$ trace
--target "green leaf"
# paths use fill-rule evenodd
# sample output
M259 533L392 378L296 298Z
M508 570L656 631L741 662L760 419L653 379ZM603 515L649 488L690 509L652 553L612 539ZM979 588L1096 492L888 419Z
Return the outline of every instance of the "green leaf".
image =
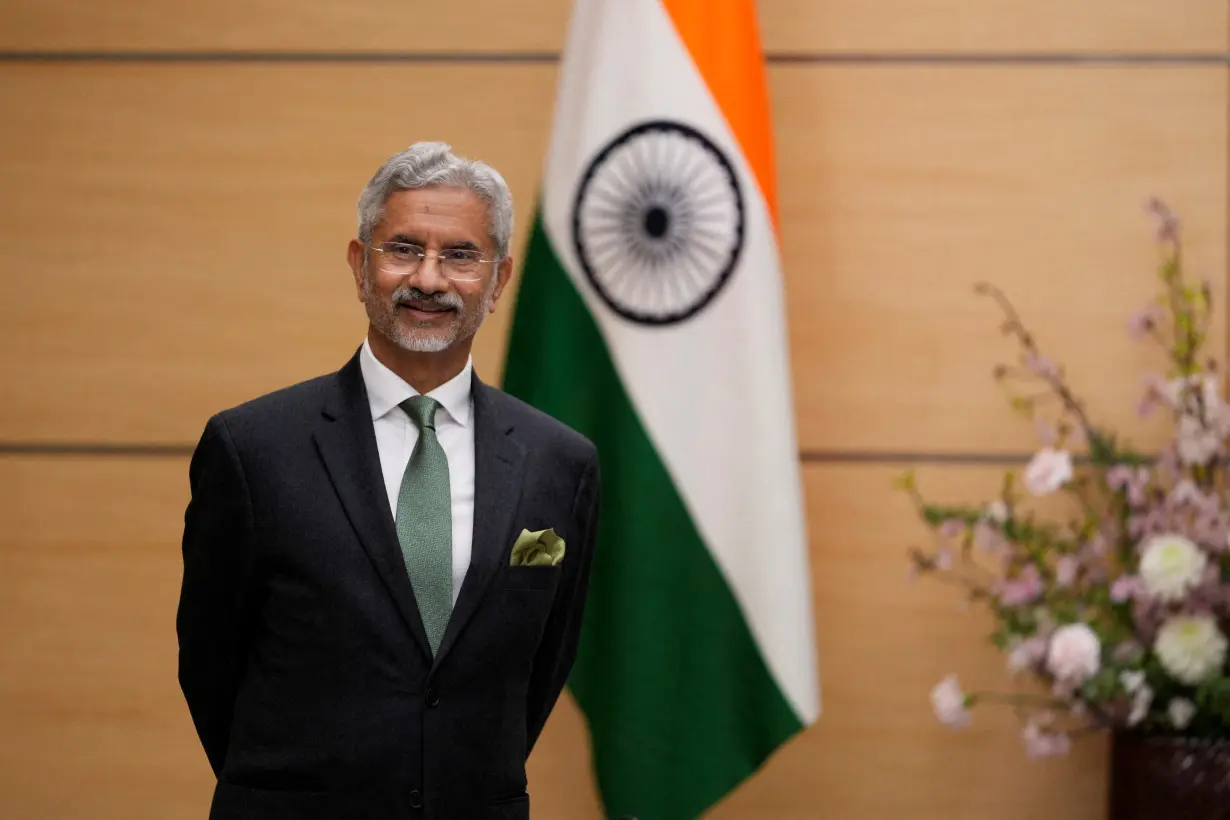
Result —
M981 517L982 509L960 506L948 506L927 504L922 506L922 514L925 521L932 526L938 526L945 521L952 519L962 520L969 525L975 524Z
M1103 702L1114 696L1118 683L1115 668L1104 666L1096 675L1081 686L1081 692L1086 699L1095 702Z
M1230 726L1230 678L1220 677L1206 680L1199 685L1196 691L1195 698L1198 707L1201 711L1205 711L1224 725Z
M892 487L897 490L909 492L916 489L916 478L914 469L909 469L893 480Z

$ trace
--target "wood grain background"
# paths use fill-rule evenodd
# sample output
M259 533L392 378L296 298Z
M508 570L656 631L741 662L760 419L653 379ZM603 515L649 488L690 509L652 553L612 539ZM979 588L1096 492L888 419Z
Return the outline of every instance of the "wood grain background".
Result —
M359 189L385 156L417 139L441 139L502 169L517 199L519 252L537 191L569 1L223 0L207 4L160 0L0 0L0 504L0 817L17 818L203 818L213 782L176 685L174 619L188 453L209 414L255 395L338 367L357 345L365 325L343 259ZM916 461L931 492L958 500L985 496L1003 470L987 460L1033 447L1032 433L1009 415L988 371L1013 350L996 332L997 310L970 290L982 278L1004 287L1046 347L1059 352L1094 411L1145 444L1162 433L1132 412L1140 372L1157 358L1126 340L1123 320L1151 293L1153 249L1142 203L1155 193L1170 200L1183 216L1189 263L1226 297L1230 95L1230 0L761 0L759 19L770 68L792 364L807 502L824 715L711 815L717 819L1102 820L1106 749L1094 740L1063 761L1026 762L1011 715L983 711L967 734L938 728L926 703L929 686L952 670L974 685L1003 685L1002 659L982 643L986 619L960 610L949 590L907 583L904 548L922 536L904 499L888 490L903 461ZM581 717L565 699L529 765L536 818L598 818ZM509 313L498 313L478 337L478 370L498 382ZM1215 349L1226 349L1225 321L1217 322Z

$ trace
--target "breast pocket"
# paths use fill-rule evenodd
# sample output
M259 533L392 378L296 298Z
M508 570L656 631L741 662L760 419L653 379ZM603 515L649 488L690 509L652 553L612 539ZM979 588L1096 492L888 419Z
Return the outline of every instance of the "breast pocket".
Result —
M551 566L519 566L506 568L504 588L512 590L554 590L558 584L562 570L560 564Z
M550 617L562 573L558 566L509 567L502 572L499 620L499 649L514 663L528 668Z

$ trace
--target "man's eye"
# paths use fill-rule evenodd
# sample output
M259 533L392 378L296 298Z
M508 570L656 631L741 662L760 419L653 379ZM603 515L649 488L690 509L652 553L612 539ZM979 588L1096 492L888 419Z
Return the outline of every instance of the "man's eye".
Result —
M418 248L413 245L402 243L388 243L386 246L386 251L400 257L418 256Z
M477 252L465 249L446 249L442 254L443 259L454 262L471 261L477 258Z

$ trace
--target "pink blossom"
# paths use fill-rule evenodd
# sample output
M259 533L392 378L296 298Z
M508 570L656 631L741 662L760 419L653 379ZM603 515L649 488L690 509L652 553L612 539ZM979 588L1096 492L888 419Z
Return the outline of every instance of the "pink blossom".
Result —
M1060 558L1056 565L1056 584L1061 587L1070 587L1075 581L1080 569L1080 562L1075 556L1067 555Z
M1143 379L1142 392L1137 405L1137 413L1143 418L1148 418L1160 404L1169 403L1167 392L1168 390L1166 381L1159 374L1148 374Z
M1203 494L1190 479L1184 478L1175 484L1168 496L1168 502L1175 506L1198 505L1203 501Z
M973 542L976 548L986 552L992 553L998 550L1003 544L1004 540L999 530L988 522L983 521L978 523L974 529Z
M1207 545L1215 553L1224 552L1227 547L1227 527L1225 517L1220 514L1199 514L1193 518L1191 522L1190 533L1193 539L1203 545Z
M997 499L986 506L982 513L981 520L990 522L1001 525L1005 523L1009 516L1009 510L1006 503L1003 500Z
M1150 333L1164 317L1164 312L1159 304L1154 303L1132 315L1128 321L1128 332L1133 340L1139 341Z
M1066 733L1045 731L1036 722L1031 720L1027 723L1022 733L1022 739L1025 745L1026 753L1029 758L1041 758L1053 756L1064 756L1070 752L1071 745L1070 738Z
M1087 560L1105 555L1107 551L1107 539L1105 535L1100 532L1093 536L1085 545L1084 550Z
M937 550L935 556L935 566L940 570L945 571L951 568L952 564L952 551L945 547Z
M1180 475L1180 469L1179 458L1175 447L1172 445L1161 448L1155 461L1154 468L1159 475L1173 479Z
M1177 216L1164 201L1157 197L1152 197L1147 201L1146 210L1155 218L1157 225L1157 235L1159 240L1165 242L1174 242L1179 239L1180 223Z
M1046 655L1047 645L1046 639L1035 636L1020 642L1010 651L1007 661L1008 670L1014 675L1036 667Z
M1051 637L1047 651L1046 664L1048 669L1058 681L1078 685L1093 677L1099 670L1101 663L1101 641L1095 632L1085 623L1074 623L1061 626Z
M1180 460L1186 465L1205 465L1221 450L1221 437L1217 431L1209 428L1200 420L1190 415L1184 414L1179 420L1176 433L1177 437L1176 446Z
M1156 410L1159 402L1155 393L1149 392L1143 392L1137 400L1135 407L1137 416L1142 419L1147 419L1151 417Z
M1116 603L1123 603L1137 596L1144 595L1145 591L1144 585L1140 578L1132 575L1123 575L1113 583L1110 592L1111 600Z
M1024 361L1025 367L1037 376L1049 379L1059 376L1059 368L1052 360L1034 351L1029 351L1026 355Z
M1185 378L1177 378L1164 383L1162 390L1166 401L1174 408L1188 413L1200 419L1209 419L1211 414L1222 406L1219 378L1211 373L1189 375Z
M1106 473L1106 483L1112 490L1125 491L1129 502L1132 506L1142 506L1146 500L1145 492L1149 479L1149 471L1142 467L1134 467L1120 464L1112 467Z
M1037 570L1034 566L1028 565L1016 578L999 582L999 593L1000 603L1005 606L1017 606L1033 602L1043 593L1043 586Z
M951 538L957 537L963 533L965 529L965 524L962 520L954 518L949 518L942 522L940 528L940 532L944 537Z
M934 712L940 721L951 728L959 729L969 727L971 720L970 714L967 708L970 699L962 691L956 676L950 674L931 690L931 701Z
M1154 509L1142 515L1133 515L1128 517L1128 531L1132 538L1143 540L1147 536L1166 529L1167 525L1166 518L1160 510Z
M1025 471L1024 480L1028 491L1036 496L1046 495L1058 489L1069 481L1073 475L1073 466L1071 456L1067 451L1045 447L1032 458Z
M1224 609L1228 601L1227 595L1230 591L1221 584L1219 578L1211 583L1205 583L1192 589L1189 595L1184 608L1189 614L1211 615L1215 616L1218 611Z

